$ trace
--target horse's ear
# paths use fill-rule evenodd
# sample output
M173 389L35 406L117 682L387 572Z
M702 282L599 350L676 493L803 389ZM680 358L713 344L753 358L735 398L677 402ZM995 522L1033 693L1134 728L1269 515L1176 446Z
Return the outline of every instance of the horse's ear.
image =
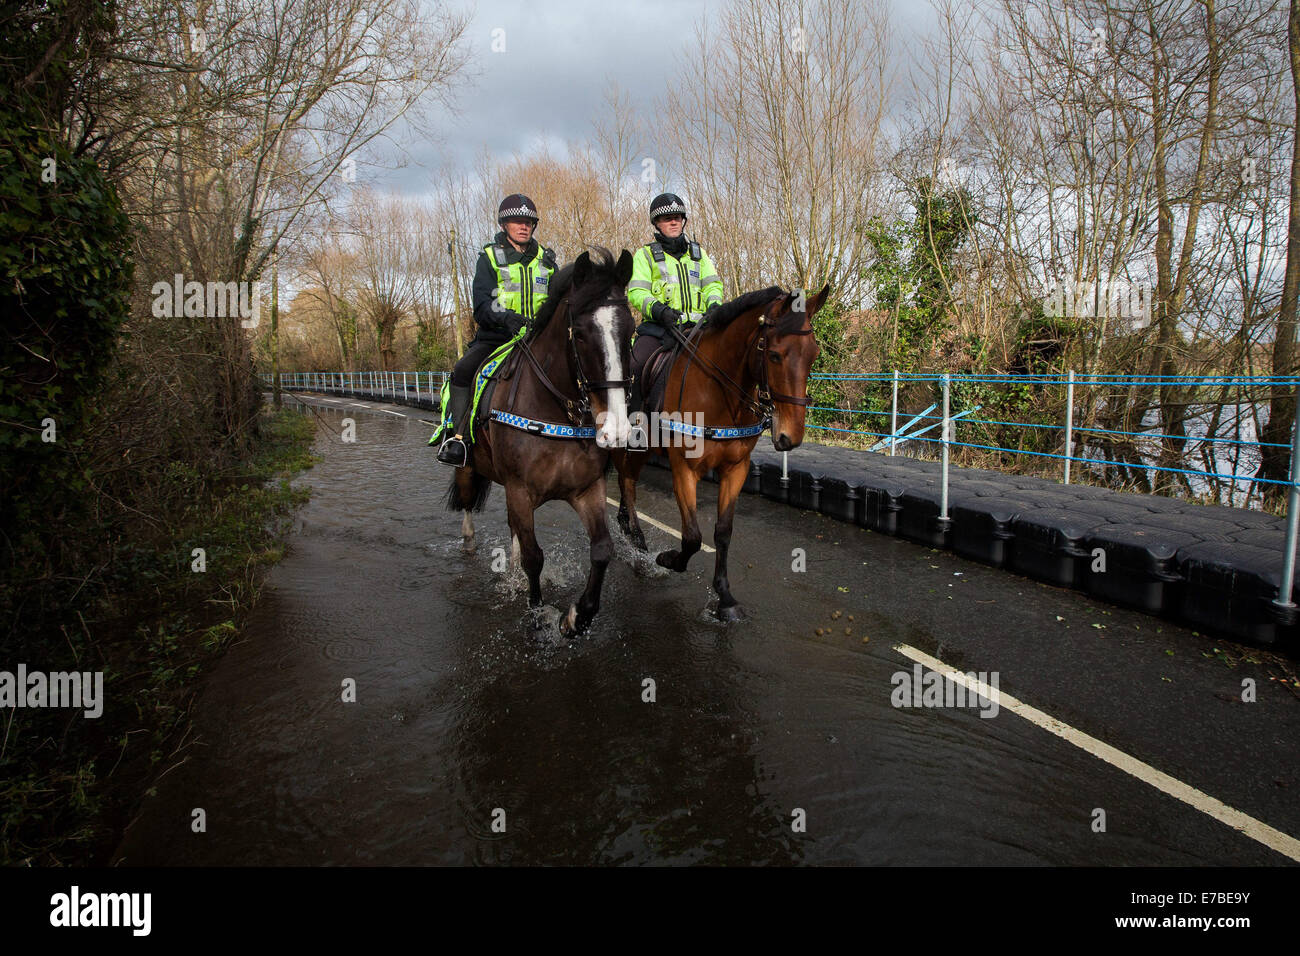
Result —
M589 252L585 251L578 256L574 266L572 283L575 288L585 284L590 272L591 264Z
M616 274L617 284L621 286L626 286L630 280L633 272L633 256L627 249L623 249L616 266Z
M787 309L792 298L790 293L782 293L770 302L764 312L765 319L770 322L778 319Z
M830 290L830 285L828 282L823 288L812 297L807 303L806 313L810 318L818 313L824 305Z

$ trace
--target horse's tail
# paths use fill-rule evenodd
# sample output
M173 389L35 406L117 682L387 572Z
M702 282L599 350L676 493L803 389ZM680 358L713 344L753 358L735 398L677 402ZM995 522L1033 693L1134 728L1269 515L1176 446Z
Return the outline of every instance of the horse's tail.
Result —
M446 509L452 511L469 511L480 512L485 504L493 483L491 479L471 470L468 480L468 486L464 486L459 471L449 486L445 501Z

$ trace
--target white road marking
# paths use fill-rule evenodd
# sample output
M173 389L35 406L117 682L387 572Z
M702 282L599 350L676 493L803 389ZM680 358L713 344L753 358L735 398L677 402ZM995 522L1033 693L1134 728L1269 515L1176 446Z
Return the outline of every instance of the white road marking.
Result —
M681 533L676 529L659 522L638 509L638 515L639 521L645 522L657 528L667 532L681 539ZM715 548L701 542L701 551L708 553L715 553ZM611 498L607 497L607 503L617 508L619 503Z
M1262 844L1296 861L1300 861L1300 841L1137 759L999 690L997 696L999 705L1115 767L1227 825ZM960 671L908 645L894 645L899 653L935 671L972 691L974 683Z
M359 407L400 417L409 417L404 413L397 412L381 408L377 408L372 405L363 404L352 402L347 403L352 407Z

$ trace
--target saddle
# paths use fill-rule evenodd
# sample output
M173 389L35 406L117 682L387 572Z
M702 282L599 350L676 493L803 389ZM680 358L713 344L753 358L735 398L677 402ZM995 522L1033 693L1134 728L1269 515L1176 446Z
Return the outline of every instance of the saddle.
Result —
M680 350L680 345L675 341L662 345L651 354L641 369L636 370L629 405L631 411L639 410L648 414L662 411L669 371L676 356Z
M518 366L519 352L515 347L521 339L516 338L493 350L475 372L469 419L469 437L472 441L480 429L486 427L490 412L492 395L498 382L510 379ZM449 403L450 380L443 383L440 398L441 421L427 444L438 445L446 437L447 427L446 416Z
M488 426L494 392L499 383L513 378L518 367L522 352L514 347L520 340L512 340L504 351L498 348L476 372L474 403L470 414L471 424L471 436L475 435Z

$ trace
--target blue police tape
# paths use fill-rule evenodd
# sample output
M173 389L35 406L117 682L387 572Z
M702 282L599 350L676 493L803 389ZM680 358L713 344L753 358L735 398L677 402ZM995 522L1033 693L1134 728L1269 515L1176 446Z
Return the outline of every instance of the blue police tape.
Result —
M504 424L535 434L555 438L592 439L596 437L597 431L596 426L585 426L563 425L539 421L494 409L490 414L491 418Z
M771 424L768 420L748 426L716 427L691 425L660 417L660 428L676 433L713 440L726 440L740 438L752 437L760 434Z

